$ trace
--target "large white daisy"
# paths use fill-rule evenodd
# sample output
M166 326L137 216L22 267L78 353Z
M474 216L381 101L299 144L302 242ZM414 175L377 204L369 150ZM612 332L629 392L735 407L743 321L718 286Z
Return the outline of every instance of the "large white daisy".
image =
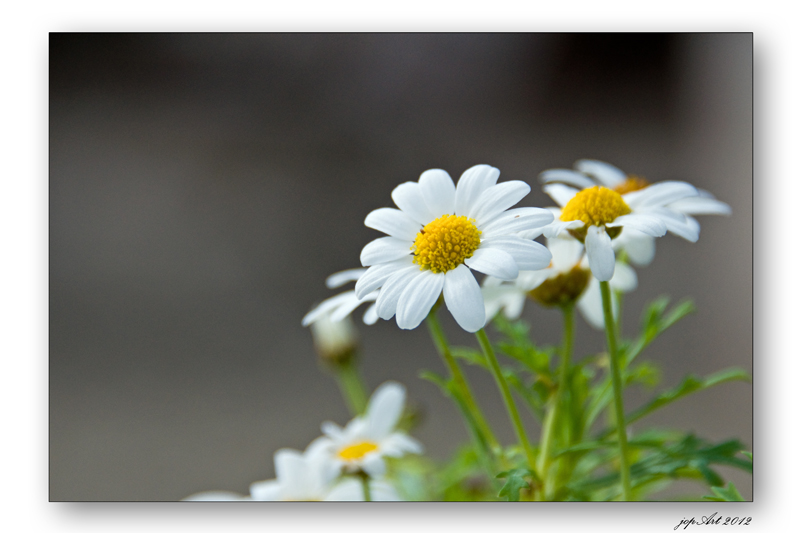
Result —
M554 258L548 268L537 271L522 271L514 282L505 282L488 276L484 281L482 289L484 296L487 319L491 319L501 311L509 319L517 319L521 315L526 299L533 299L546 306L554 306L575 303L584 319L595 329L604 329L604 319L599 281L591 275L583 245L574 238L555 238L547 240L547 245ZM610 289L625 293L634 290L637 285L637 277L635 271L625 263L617 261L614 274L609 282ZM617 300L612 299L612 308L615 318L618 314Z
M565 169L552 169L541 173L540 178L543 183L561 183L577 190L587 189L599 185L617 192L633 202L642 202L641 198L637 200L637 192L652 187L661 188L664 195L659 201L662 205L662 215L667 214L664 220L667 225L667 230L692 242L698 240L700 227L693 215L731 215L731 208L727 204L718 200L708 191L695 189L686 182L675 181L662 183L678 184L687 192L694 190L694 194L670 199L666 194L669 190L658 183L651 185L648 181L639 176L627 174L615 166L601 161L584 159L574 163L575 170ZM655 240L651 234L633 227L629 227L611 242L615 250L624 250L632 263L644 267L651 262L655 253ZM547 193L558 195L563 205L570 199L569 192L559 188L546 188ZM674 184L671 190L677 190Z
M309 445L309 453L318 453L326 458L335 473L353 473L364 472L372 478L380 478L385 472L385 457L399 457L408 453L422 453L423 447L418 441L401 432L395 430L402 414L405 401L405 388L397 382L386 382L377 388L370 399L365 415L354 418L343 429L331 421L322 424L323 435Z
M505 280L514 280L520 270L536 270L547 266L552 258L546 248L540 244L517 236L517 232L539 228L552 221L552 214L545 209L529 207L512 209L531 189L525 182L511 181L498 184L499 170L487 165L477 165L463 172L456 187L447 172L437 169L425 171L416 182L406 182L393 189L392 198L399 209L383 208L371 212L365 219L365 225L390 235L375 240L365 246L361 254L362 265L369 268L356 283L356 296L363 297L380 287L376 303L377 316L388 321L394 315L401 329L413 329L421 323L442 293L448 308L460 326L470 332L476 332L485 325L484 306L479 285L470 269Z

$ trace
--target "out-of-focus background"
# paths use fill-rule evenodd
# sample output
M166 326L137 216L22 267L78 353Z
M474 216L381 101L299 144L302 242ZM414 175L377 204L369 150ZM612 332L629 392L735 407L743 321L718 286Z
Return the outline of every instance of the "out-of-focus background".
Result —
M675 385L687 374L705 375L728 366L752 367L752 34L51 34L50 39L50 500L177 500L200 490L220 489L246 493L250 482L273 477L272 453L283 447L302 449L318 434L322 420L344 423L350 418L333 380L319 369L309 332L299 322L313 304L336 293L323 286L329 273L358 266L361 247L381 234L362 225L368 211L391 205L390 190L430 168L444 168L456 179L467 167L485 162L501 169L501 180L526 179L534 189L519 205L553 205L537 184L537 173L585 158L601 159L653 181L686 180L732 205L733 217L701 217L701 239L694 245L671 235L658 240L655 263L639 271L639 288L624 301L624 330L634 333L643 304L660 294L694 298L698 311L658 339L644 355L663 368L663 385ZM455 410L434 385L417 377L423 368L445 373L424 327L408 332L382 321L370 328L359 323L363 352L363 373L371 388L388 379L401 381L424 418L415 434L435 460L445 460L468 436ZM633 425L675 426L714 440L736 437L752 445L752 388L735 382L693 396ZM515 440L492 377L468 368L468 375L504 443ZM561 335L560 313L528 305L524 314L540 342L557 343ZM605 337L577 318L576 354L602 349ZM454 344L476 344L443 312L444 327ZM750 475L722 469L748 500L752 495ZM700 486L681 482L663 496L699 495ZM647 391L633 391L625 400L631 409L646 399Z

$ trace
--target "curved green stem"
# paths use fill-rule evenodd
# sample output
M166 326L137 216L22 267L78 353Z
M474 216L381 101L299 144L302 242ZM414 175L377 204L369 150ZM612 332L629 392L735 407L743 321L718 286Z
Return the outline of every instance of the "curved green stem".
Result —
M335 372L336 380L339 386L341 392L347 403L352 415L356 416L364 414L367 404L367 395L364 383L358 371L357 365L354 362L355 358L352 358L350 362L337 366Z
M467 381L466 380L451 352L446 338L436 315L436 307L434 307L429 314L426 321L430 332L436 346L445 363L448 368L463 401L470 412L474 421L482 435L486 443L493 449L499 448L499 444L476 402L475 401Z
M538 470L543 479L546 495L552 494L555 488L549 472L552 461L552 456L555 437L555 426L560 418L564 400L564 396L568 387L569 372L574 333L574 309L572 305L562 308L564 319L564 325L562 349L558 386L555 397L545 420L543 428L538 465Z
M534 471L536 470L535 455L526 434L511 394L510 388L503 375L493 349L484 329L481 329L475 334L487 359L490 364L491 369L502 395L512 423L522 446L525 452L529 466Z
M620 455L620 470L622 489L622 501L631 501L631 491L630 470L628 462L626 425L624 412L622 382L620 365L616 342L616 330L611 305L611 297L609 285L607 281L600 282L602 298L606 333L610 362L614 400L614 408Z

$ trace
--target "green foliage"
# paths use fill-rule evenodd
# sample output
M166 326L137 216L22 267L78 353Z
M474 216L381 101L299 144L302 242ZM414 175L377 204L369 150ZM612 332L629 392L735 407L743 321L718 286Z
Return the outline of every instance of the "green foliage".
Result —
M713 496L703 496L704 499L714 501L728 502L735 501L745 501L733 483L729 482L724 488L717 486L712 486L711 489Z
M533 473L530 469L524 468L517 468L511 470L502 472L497 475L498 479L506 478L506 481L502 487L498 495L501 498L505 498L509 501L520 501L520 490L531 490L531 483L525 478L533 478Z

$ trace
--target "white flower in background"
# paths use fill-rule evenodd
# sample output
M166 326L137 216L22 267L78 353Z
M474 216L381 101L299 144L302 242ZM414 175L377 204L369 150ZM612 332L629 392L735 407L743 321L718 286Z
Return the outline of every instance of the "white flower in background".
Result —
M561 183L576 189L586 189L599 185L612 190L628 198L628 194L662 184L651 185L646 179L633 175L628 175L613 165L595 160L580 160L574 164L576 170L562 169L547 170L540 175L540 180L545 183ZM731 215L730 206L716 199L707 191L695 189L695 194L663 202L663 208L672 214L664 220L667 224L667 230L693 242L698 240L700 225L692 215ZM655 241L652 235L629 226L612 242L615 250L624 250L632 263L642 267L652 262L655 252ZM560 197L561 205L566 205L570 198L569 192L559 187L548 191L555 200L559 201L553 194ZM665 183L691 185L678 181ZM637 201L634 193L633 202Z
M521 315L526 299L532 299L545 306L557 306L575 304L586 321L595 329L604 329L604 320L599 282L591 274L583 246L577 240L569 238L555 238L547 240L547 245L552 254L553 259L549 267L539 271L521 272L514 282L506 282L490 277L485 278L483 288L487 319L491 319L501 311L508 319L515 320ZM609 282L612 291L627 292L634 290L637 285L636 273L631 267L621 261L617 261L614 274ZM612 299L612 311L615 318L618 314L616 299Z
M338 322L352 314L355 309L364 303L377 301L379 291L375 290L364 294L361 298L357 297L354 290L350 290L327 299L316 306L303 317L302 326L311 326L325 317L331 322ZM332 274L326 279L326 286L331 289L340 287L349 282L358 280L367 270L366 268L359 268L342 271ZM375 310L374 303L366 309L363 320L366 325L373 325L377 320L378 316Z
M362 266L370 267L356 283L356 296L363 297L380 287L376 303L377 316L388 321L394 315L401 329L415 329L427 315L440 295L458 324L468 332L476 332L486 324L481 289L470 269L505 280L514 280L520 270L535 270L546 267L550 261L550 254L541 244L516 236L517 232L536 229L552 221L552 214L541 208L510 208L528 194L530 187L520 180L496 184L500 170L487 165L477 165L464 172L456 187L447 172L437 169L425 171L416 182L406 182L393 189L392 198L399 209L383 208L371 212L365 219L365 225L388 234L365 245L361 255Z
M182 501L197 501L201 502L212 501L252 501L251 497L228 491L207 491L205 492L197 493L183 499Z
M332 422L324 422L321 429L325 435L317 439L309 445L309 453L319 453L325 456L335 472L352 473L364 472L373 478L380 478L385 472L385 464L384 457L399 457L408 453L422 453L423 449L419 442L405 434L394 430L403 412L405 400L405 388L397 382L386 382L377 388L370 399L365 415L354 418L343 429Z

